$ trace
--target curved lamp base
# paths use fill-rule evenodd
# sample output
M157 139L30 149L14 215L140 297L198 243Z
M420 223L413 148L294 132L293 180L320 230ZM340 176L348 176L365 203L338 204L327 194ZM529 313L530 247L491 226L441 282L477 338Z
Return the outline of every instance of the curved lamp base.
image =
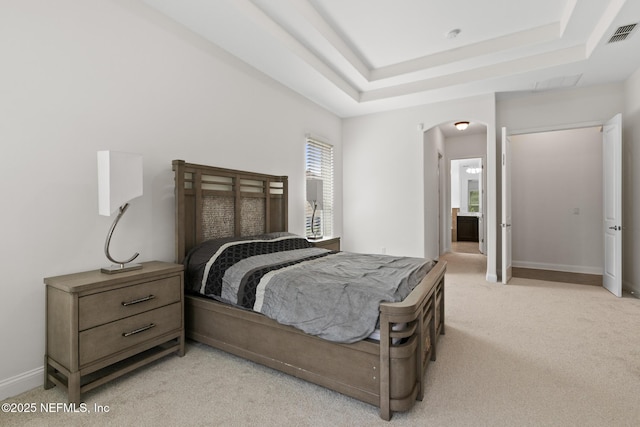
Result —
M119 212L112 225L107 236L104 249L106 257L115 264L108 267L101 268L101 273L111 274L134 270L141 269L143 265L139 264L129 264L140 254L136 253L126 261L119 261L115 259L110 255L109 250L110 241L116 226L118 222L128 207L128 203L126 203L119 208Z
M324 236L320 235L319 236L319 231L315 229L314 225L317 206L317 205L316 201L313 201L313 210L311 220L311 230L312 236L308 237L309 240L318 240L322 238Z

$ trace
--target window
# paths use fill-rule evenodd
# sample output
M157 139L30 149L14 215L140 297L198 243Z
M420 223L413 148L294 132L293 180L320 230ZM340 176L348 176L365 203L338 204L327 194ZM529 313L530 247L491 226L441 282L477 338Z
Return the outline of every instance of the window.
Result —
M479 212L479 199L480 195L479 186L479 180L468 180L468 212Z
M307 136L306 142L305 159L305 164L307 184L307 188L313 188L315 185L309 186L312 182L316 185L321 186L322 191L318 193L321 200L317 201L318 205L314 216L313 213L313 206L312 201L314 196L308 193L305 212L306 226L305 232L307 237L314 237L311 228L312 215L314 218L314 230L317 236L332 236L333 230L333 146Z

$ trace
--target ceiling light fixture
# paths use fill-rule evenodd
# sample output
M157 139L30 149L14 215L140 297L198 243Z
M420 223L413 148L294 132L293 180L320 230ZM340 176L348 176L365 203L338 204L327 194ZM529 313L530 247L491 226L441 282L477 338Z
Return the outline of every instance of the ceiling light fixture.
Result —
M468 127L470 123L467 121L463 121L459 122L456 122L454 125L458 130L463 131Z

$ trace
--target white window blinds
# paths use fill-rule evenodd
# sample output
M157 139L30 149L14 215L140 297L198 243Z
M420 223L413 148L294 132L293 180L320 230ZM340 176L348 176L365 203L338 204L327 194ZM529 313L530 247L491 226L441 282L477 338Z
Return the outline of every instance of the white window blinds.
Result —
M322 180L322 199L315 214L314 221L314 230L319 231L319 235L324 236L332 236L333 218L333 146L324 142L319 141L307 136L305 157L306 175L307 180ZM313 207L312 202L307 201L306 204L305 216L306 220L306 236L313 237L311 230L311 221L313 213ZM307 200L312 196L307 193Z

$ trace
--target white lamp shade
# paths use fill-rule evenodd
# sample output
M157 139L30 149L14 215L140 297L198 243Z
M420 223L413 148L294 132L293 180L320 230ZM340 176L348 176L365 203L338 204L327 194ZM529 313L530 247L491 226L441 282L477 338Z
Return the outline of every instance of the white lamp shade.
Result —
M317 179L307 179L306 197L308 202L315 202L317 205L317 209L323 210L323 180Z
M98 167L99 215L109 216L121 206L133 199L143 194L143 169L142 156L139 154L111 151L98 151L97 155Z

